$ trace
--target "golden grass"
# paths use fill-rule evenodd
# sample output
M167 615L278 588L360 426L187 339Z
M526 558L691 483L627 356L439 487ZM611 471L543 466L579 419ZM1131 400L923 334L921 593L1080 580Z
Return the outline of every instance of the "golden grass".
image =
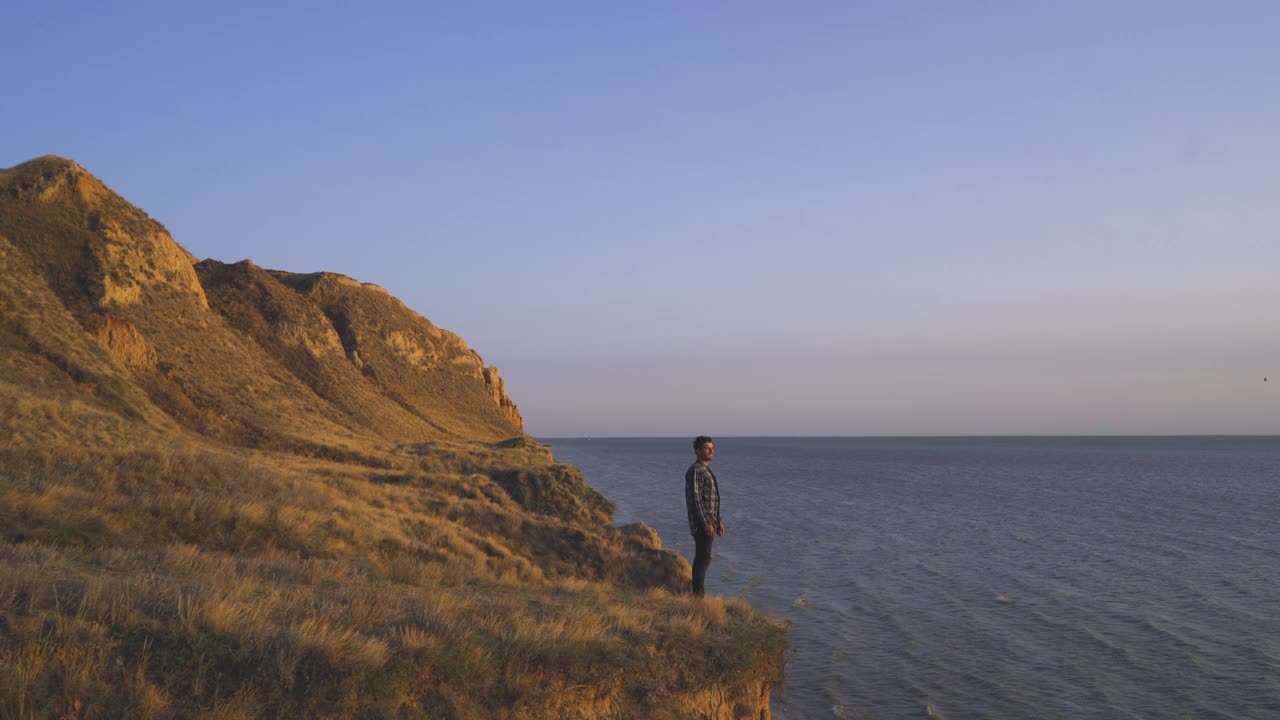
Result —
M25 640L0 652L0 716L22 718L71 713L77 701L96 716L185 717L201 712L255 717L260 712L340 717L339 708L390 708L415 703L426 682L457 706L474 706L474 717L502 717L504 698L538 696L529 679L536 676L562 684L609 683L619 670L643 672L648 679L674 678L673 658L723 653L767 654L781 638L774 626L739 603L594 587L583 593L574 580L548 589L477 580L419 588L365 578L339 584L306 582L310 570L301 559L292 573L280 573L280 558L259 562L199 551L191 546L94 552L29 543L0 546L0 604L4 628ZM641 652L646 647L666 649L666 656Z
M424 717L516 717L557 705L555 688L595 687L589 706L622 708L623 680L681 687L681 673L713 671L710 677L763 674L780 680L783 630L738 600L690 597L666 587L629 589L627 553L605 526L584 526L523 510L481 472L423 474L407 461L399 483L380 482L377 471L336 463L170 442L160 448L113 452L66 448L58 459L18 447L0 451L0 630L8 639L0 653L0 717L337 717L417 708Z

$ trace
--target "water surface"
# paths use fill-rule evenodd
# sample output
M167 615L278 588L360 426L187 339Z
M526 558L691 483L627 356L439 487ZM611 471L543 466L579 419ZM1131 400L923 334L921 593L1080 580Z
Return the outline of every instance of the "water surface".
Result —
M1280 549L1276 537L1280 502L1280 438L1179 437L1175 438L717 438L716 469L729 535L716 541L707 592L744 597L794 624L786 687L773 701L777 718L1037 718L1280 718ZM667 547L692 557L683 498L683 473L693 458L689 439L548 440L557 459L580 466L590 483L618 504L618 522L642 521L658 529Z

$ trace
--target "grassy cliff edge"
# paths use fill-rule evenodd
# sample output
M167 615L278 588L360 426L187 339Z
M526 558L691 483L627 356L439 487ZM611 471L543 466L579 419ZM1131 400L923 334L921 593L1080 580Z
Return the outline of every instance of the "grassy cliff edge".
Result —
M380 289L331 273L300 275L194 259L159 225L69 160L45 157L0 173L0 434L8 439L0 448L0 716L18 718L355 717L446 718L768 718L770 693L782 680L786 630L737 599L692 598L683 593L689 567L643 525L613 526L611 503L523 431L519 412L496 372L459 338L434 326Z

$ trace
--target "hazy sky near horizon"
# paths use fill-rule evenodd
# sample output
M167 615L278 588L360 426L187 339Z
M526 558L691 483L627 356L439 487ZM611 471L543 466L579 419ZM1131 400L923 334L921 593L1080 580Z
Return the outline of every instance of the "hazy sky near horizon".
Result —
M70 156L164 224L195 255L301 272L331 270L383 286L433 322L461 335L503 373L533 435L775 435L1280 433L1280 92L1280 4L1271 2L673 3L54 3L18 3L6 9L0 168L46 153Z

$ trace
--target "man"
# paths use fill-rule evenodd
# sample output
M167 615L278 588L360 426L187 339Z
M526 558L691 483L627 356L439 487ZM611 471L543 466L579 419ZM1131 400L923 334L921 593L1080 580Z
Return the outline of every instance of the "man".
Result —
M692 593L701 597L705 591L704 584L706 571L710 563L712 542L715 536L725 534L725 527L720 517L720 499L717 479L708 466L715 454L713 439L707 436L699 436L692 442L697 459L686 472L686 486L685 490L689 524L695 543L695 555L692 565Z

